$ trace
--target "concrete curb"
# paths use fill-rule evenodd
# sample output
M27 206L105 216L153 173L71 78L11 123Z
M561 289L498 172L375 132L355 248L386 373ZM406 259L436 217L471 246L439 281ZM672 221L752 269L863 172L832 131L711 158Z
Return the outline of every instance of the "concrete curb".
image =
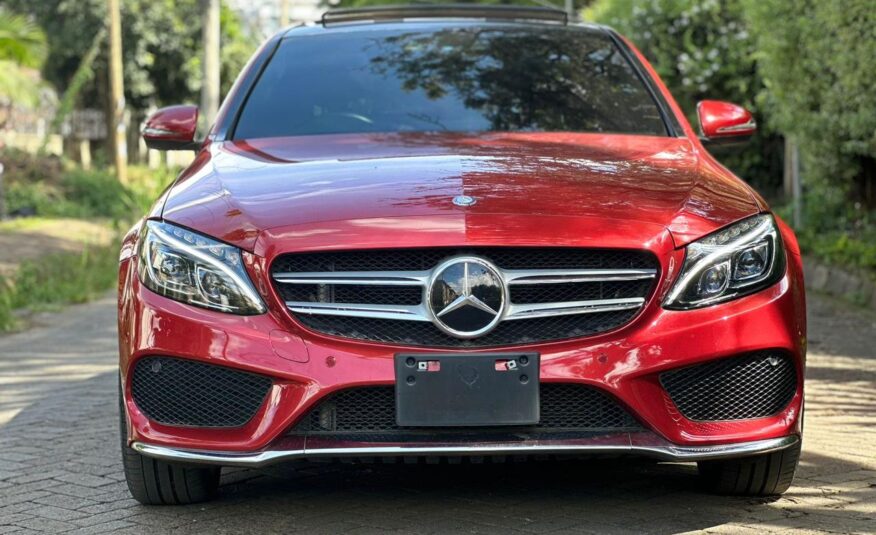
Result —
M811 256L804 256L803 261L805 282L807 289L818 291L835 297L843 299L872 310L876 310L876 285L866 274L835 266L825 263Z

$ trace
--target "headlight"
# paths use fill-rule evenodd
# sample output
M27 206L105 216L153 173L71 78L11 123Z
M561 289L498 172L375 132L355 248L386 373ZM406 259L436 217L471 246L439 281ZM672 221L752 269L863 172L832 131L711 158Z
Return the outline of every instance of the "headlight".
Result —
M266 308L253 286L244 268L240 250L180 227L155 221L147 221L140 239L138 268L140 280L149 289L163 296L192 305L234 314L249 315L265 313Z
M742 221L690 244L686 248L685 260L679 277L664 301L664 307L671 309L688 309L702 307L726 301L761 290L775 283L783 276L785 268L785 256L781 238L772 215L758 215Z

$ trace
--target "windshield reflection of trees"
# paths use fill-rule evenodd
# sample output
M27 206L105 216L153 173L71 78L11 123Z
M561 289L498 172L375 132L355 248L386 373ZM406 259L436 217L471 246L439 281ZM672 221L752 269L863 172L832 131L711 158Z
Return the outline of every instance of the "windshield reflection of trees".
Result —
M467 108L478 111L494 131L514 131L525 130L560 131L623 132L665 135L666 131L653 102L627 62L608 39L575 31L548 31L541 33L527 31L457 28L430 33L405 33L374 40L376 51L372 51L371 66L377 75L398 79L406 91L422 90L431 101L453 96L460 99ZM421 119L428 121L438 130L445 130L440 117L424 115Z

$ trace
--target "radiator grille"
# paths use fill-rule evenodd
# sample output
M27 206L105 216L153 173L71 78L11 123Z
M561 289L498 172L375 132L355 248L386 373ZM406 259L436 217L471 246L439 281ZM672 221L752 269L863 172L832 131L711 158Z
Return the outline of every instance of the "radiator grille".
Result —
M561 340L593 335L620 327L635 317L654 287L658 265L655 257L647 251L567 248L484 247L480 248L437 248L299 253L282 255L273 262L271 271L278 294L295 317L305 326L315 331L340 337L393 344L443 348L491 347ZM432 270L450 258L463 256L483 258L497 268L508 287L510 312L494 330L473 339L451 336L433 324L425 299ZM579 308L570 312L571 303Z
M537 432L554 431L618 431L638 429L639 425L629 413L609 396L596 389L582 385L559 383L545 383L540 386L540 423L534 426L527 426L527 431ZM292 433L319 433L326 434L349 433L382 433L406 430L396 425L395 392L392 386L350 388L331 395L308 413L294 429Z
M272 383L269 378L228 368L182 359L163 357L147 357L138 361L134 367L132 381L132 396L139 409L150 419L160 424L191 427L238 427L247 423L255 414L263 402Z
M788 406L797 389L797 374L792 359L785 354L766 352L719 360L663 373L660 377L661 383L682 415L691 420L700 421L717 421L740 420L773 416Z

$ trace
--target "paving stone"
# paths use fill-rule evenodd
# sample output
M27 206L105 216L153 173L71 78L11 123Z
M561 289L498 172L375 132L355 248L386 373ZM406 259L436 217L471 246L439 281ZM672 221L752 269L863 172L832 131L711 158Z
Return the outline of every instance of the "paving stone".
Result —
M127 509L120 509L98 513L85 513L82 510L83 516L73 521L77 526L86 527L118 521L124 520L139 513L138 508L129 508Z
M143 534L147 533L143 527L121 520L119 521L113 521L76 529L66 532L71 535L94 535L108 533L121 533L121 530L128 528L134 528L136 529L135 533Z
M64 472L58 471L35 471L22 474L18 471L15 478L8 480L12 483L17 484L24 484L51 479L58 475L60 475Z
M106 486L94 488L55 481L51 488L53 492L79 498L88 498L96 502L101 502L107 495L118 496L118 488L112 494L108 494L107 489L111 486Z
M19 512L5 515L0 519L0 525L16 525L20 522L37 518L31 514Z
M10 505L22 503L30 503L38 499L47 496L51 494L45 491L21 492L16 492L16 488L11 488L7 493L6 489L0 496L0 508Z
M97 504L92 500L58 493L54 493L34 500L35 503L45 505L54 506L71 510L75 510Z
M67 473L53 479L86 487L100 487L111 484L116 483L117 481L102 477L100 477L87 473L80 473L74 474Z
M58 533L63 533L75 528L76 526L66 522L34 517L29 519L16 522L18 526L39 532Z

